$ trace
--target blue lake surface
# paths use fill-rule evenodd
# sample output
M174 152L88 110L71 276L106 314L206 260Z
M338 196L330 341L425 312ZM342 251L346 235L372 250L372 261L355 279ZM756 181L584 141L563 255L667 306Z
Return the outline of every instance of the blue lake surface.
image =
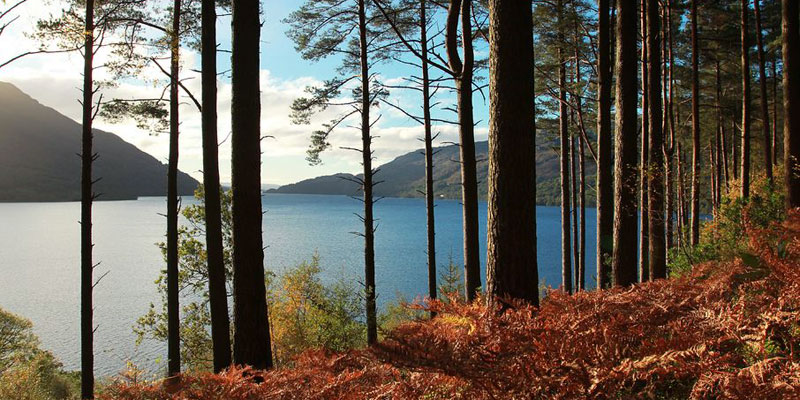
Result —
M79 366L79 203L8 203L0 206L0 307L31 319L44 348L52 351L70 370ZM132 328L137 318L147 311L150 304L160 301L154 282L164 265L156 243L165 239L165 198L142 198L135 201L99 202L95 204L94 238L95 246L94 258L101 263L94 275L108 274L95 289L95 352L96 371L99 376L111 376L124 369L128 360L151 370L163 368L166 351L162 343L146 342L137 347ZM343 278L358 282L363 281L363 240L350 232L360 232L363 226L355 215L363 208L360 202L345 196L270 194L264 196L265 269L277 272L311 258L315 251L321 256L322 280L327 281ZM400 294L409 299L425 295L427 290L425 203L423 199L385 198L376 204L376 288L379 306L394 300ZM539 206L537 210L539 277L548 285L556 287L561 284L560 259L560 208ZM463 260L461 206L457 200L437 200L436 205L437 261L441 270L451 256L460 266ZM595 287L595 208L586 208L586 256L587 286ZM486 202L480 202L481 261L485 268L486 222ZM186 196L183 205L195 200Z

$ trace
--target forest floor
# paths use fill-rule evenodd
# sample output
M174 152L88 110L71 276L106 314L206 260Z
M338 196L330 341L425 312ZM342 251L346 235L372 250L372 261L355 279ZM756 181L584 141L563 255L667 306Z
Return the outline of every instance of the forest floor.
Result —
M745 222L744 250L727 260L702 263L681 276L623 288L566 295L558 291L548 292L539 309L521 305L502 313L485 307L482 301L471 304L435 302L429 306L439 314L436 318L408 322L392 330L377 346L338 354L310 350L296 359L293 366L266 372L235 368L220 374L186 374L176 383L119 381L105 388L100 398L145 399L574 399L640 398L673 399L781 399L800 398L800 210L790 213L786 220L759 228Z

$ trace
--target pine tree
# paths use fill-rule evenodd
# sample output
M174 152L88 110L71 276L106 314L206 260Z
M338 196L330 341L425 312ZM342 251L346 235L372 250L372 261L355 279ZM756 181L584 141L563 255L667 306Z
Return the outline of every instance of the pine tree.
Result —
M487 292L489 301L506 296L524 300L538 306L538 280L536 243L535 158L534 70L533 45L532 5L531 0L491 0L489 5L490 15L490 106L488 219Z
M616 116L615 137L614 192L615 208L613 232L613 253L612 262L613 284L617 286L627 286L636 282L637 274L636 242L637 228L637 196L638 164L637 155L638 117L637 105L638 101L637 74L637 36L636 31L638 15L636 2L616 1L616 65L614 69L617 73L616 88Z
M789 0L782 0L782 43L783 65L784 137L784 155L786 196L787 208L800 207L800 16L800 5L797 1Z
M232 128L233 256L234 341L233 360L235 364L248 365L258 369L272 368L272 358L266 296L262 234L261 172L260 83L259 77L260 45L260 20L259 3L245 0L232 0L232 41L231 74L232 90L231 113Z
M216 4L215 0L202 0L202 36L201 40L202 52L202 104L203 172L205 211L205 226L208 272L209 298L214 371L219 372L231 365L230 326L227 299L221 212L221 190L219 172L217 128L217 83Z

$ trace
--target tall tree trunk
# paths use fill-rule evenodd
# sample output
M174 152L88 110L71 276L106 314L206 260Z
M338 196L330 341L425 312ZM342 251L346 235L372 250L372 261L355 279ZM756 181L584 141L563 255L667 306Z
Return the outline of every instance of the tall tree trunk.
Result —
M369 63L367 51L368 46L366 13L365 8L365 0L359 0L359 38L361 85L361 121L362 149L364 208L363 220L364 224L365 256L365 288L367 327L367 341L369 345L377 344L377 318L375 284L374 221L373 207L374 203L373 194L373 178L371 140L370 125L371 127L370 112L371 101Z
M736 124L736 116L731 121L731 158L733 166L733 176L734 180L739 180L739 150L738 146L742 141L738 140L741 136L740 133L737 137L737 132L740 132Z
M715 132L713 146L714 151L713 164L713 173L715 177L715 185L716 207L720 206L722 191L723 172L722 163L722 155L724 152L722 149L722 139L723 131L721 107L721 83L718 79L717 84L717 98L716 102L717 116L717 128Z
M93 271L94 267L92 253L93 246L92 239L92 205L94 200L92 170L92 164L95 158L93 151L93 98L94 90L93 86L94 24L94 0L87 0L85 13L84 62L82 113L81 185L81 362L81 399L94 399L93 311Z
M461 167L463 223L464 237L464 260L466 297L468 301L474 300L481 286L479 246L478 197L476 164L474 136L473 101L472 91L474 60L474 53L472 41L471 12L471 0L451 0L448 8L446 45L450 67L455 75L455 85L458 97L457 103L460 141L459 145ZM461 43L463 50L463 62L458 54L458 29L459 19L461 24Z
M585 266L586 243L585 200L585 153L583 141L578 138L578 166L579 182L578 207L580 215L579 236L579 260L577 273L579 277L577 290L585 290L586 278Z
M777 96L778 88L777 59L781 55L776 54L771 64L772 70L773 85L772 96L772 111L773 115L772 126L772 160L774 165L779 165L778 156L778 148L779 144L778 137L778 105Z
M749 34L748 23L749 0L741 0L741 72L743 92L742 93L742 127L741 166L741 197L746 200L749 197L750 187L750 97L750 66L748 32Z
M699 223L700 219L699 210L699 199L700 195L699 188L700 162L700 134L700 119L699 106L700 102L699 93L699 53L697 19L697 0L692 0L691 7L691 22L692 32L691 37L692 49L691 63L692 67L692 156L691 201L691 213L690 244L695 247L699 242Z
M755 15L756 23L757 55L759 66L760 91L761 103L762 125L764 145L765 172L770 185L773 181L773 168L771 143L770 120L767 92L767 83L765 67L765 56L762 31L760 5L760 0L754 0Z
M675 134L674 121L672 110L674 80L673 79L673 67L674 63L673 52L672 27L671 0L666 0L663 8L664 20L664 38L662 42L664 71L663 83L664 119L664 135L669 137L668 145L666 138L664 145L665 169L665 225L666 245L667 251L673 247L674 229L674 184L673 180L674 172Z
M272 367L271 345L265 285L263 242L262 236L261 169L260 84L259 73L260 15L258 2L242 0L232 0L232 47L231 66L232 100L231 105L232 139L233 239L234 317L235 330L234 339L234 364L249 365L257 369L267 369Z
M180 373L181 369L180 348L180 334L178 264L178 224L179 202L177 190L177 182L179 147L179 68L181 0L174 0L173 5L170 51L170 130L168 169L167 208L167 287L168 299L167 303L168 319L168 376L173 377Z
M611 279L611 256L613 252L613 226L614 212L613 208L614 196L613 178L611 165L613 160L611 122L611 88L612 84L610 55L611 47L609 38L611 29L609 22L609 0L598 0L598 22L597 93L598 97L597 114L597 145L598 153L596 181L597 191L597 258L596 262L597 270L597 284L600 289L609 288Z
M570 135L569 152L570 174L570 189L572 209L571 221L572 225L572 247L573 269L573 274L574 282L572 287L575 292L580 288L578 282L580 278L579 267L580 260L579 247L578 216L577 184L576 157L577 138Z
M637 183L639 170L637 156L638 117L637 58L637 3L621 0L616 2L616 65L614 69L617 73L616 88L615 142L616 154L614 166L614 190L615 208L613 230L613 253L612 262L613 284L619 286L626 286L635 283L637 278L636 238L637 234Z
M490 25L490 130L489 137L487 294L490 302L498 297L507 296L524 300L538 306L538 281L536 241L535 160L534 68L533 49L532 0L491 0L489 5Z
M724 119L722 111L722 100L721 77L721 69L719 60L716 60L716 66L715 70L716 80L716 102L718 125L717 131L718 130L721 142L721 148L719 151L721 158L722 167L723 171L726 190L727 191L730 179L729 169L728 150L727 140L724 123Z
M782 41L783 63L784 139L784 151L786 198L786 203L789 208L800 207L800 23L798 15L799 2L791 0L782 0Z
M660 18L658 0L648 0L647 18L648 38L647 36L648 72L649 147L648 182L649 271L651 280L666 278L666 262L664 220L664 185L663 144L661 90Z
M568 128L568 119L566 101L566 61L563 46L565 42L565 37L562 26L563 5L562 0L558 0L557 7L558 29L558 59L559 65L558 69L559 91L559 125L560 147L560 173L561 195L561 213L562 283L565 293L572 293L571 249L570 226L570 187L569 156L570 140Z
M574 136L571 142L571 153L570 157L572 181L572 202L574 211L573 216L573 242L574 268L575 282L574 287L575 291L581 290L583 286L585 270L585 263L583 257L585 254L585 236L581 227L585 227L585 223L581 220L579 223L579 214L582 214L583 205L581 201L581 192L583 189L583 178L578 182L578 174L582 171L582 166L576 165L582 161L577 159L579 151L578 148L582 142L579 134ZM574 74L575 85L573 85L576 94L574 97L576 110L579 114L582 113L582 101L578 89L581 85L581 78L579 44L579 28L576 20L574 28L575 49ZM576 129L583 129L582 120L578 126L576 123ZM572 115L574 121L575 112L573 110Z
M426 0L420 0L420 30L422 83L423 105L423 118L425 134L424 140L425 144L425 166L427 231L427 249L429 296L432 300L437 298L436 254L435 239L434 187L433 170L433 139L430 107L430 84L428 58L427 17L427 5ZM431 311L431 317L435 316L435 312Z
M677 194L677 224L678 226L677 231L678 246L683 247L685 243L684 234L686 226L684 222L685 207L684 206L685 200L683 162L683 153L680 141L676 141L675 145L677 158L676 163L676 178L677 184L676 188Z
M649 84L647 64L648 57L647 40L648 35L646 18L647 14L648 0L641 0L641 18L642 44L641 54L642 96L642 127L640 157L640 203L639 207L640 213L639 259L639 275L642 282L648 281L650 276L649 269L649 249L648 238L649 232L648 207L649 203L648 198L648 189L649 145L649 113L647 112L649 101Z
M231 365L231 347L225 271L223 238L222 233L220 187L217 125L216 10L215 0L202 0L202 106L203 168L207 258L208 270L209 298L214 371L219 372Z
M716 216L717 210L718 201L717 194L717 187L718 183L716 174L713 172L716 170L714 145L713 139L709 139L709 165L711 166L711 170L709 175L710 179L710 196L712 208L712 214Z

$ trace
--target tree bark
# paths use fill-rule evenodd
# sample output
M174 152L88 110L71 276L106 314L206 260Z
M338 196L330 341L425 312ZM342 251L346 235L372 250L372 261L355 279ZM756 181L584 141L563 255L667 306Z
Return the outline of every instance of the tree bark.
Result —
M572 211L571 217L572 229L572 247L573 269L573 277L574 281L572 287L575 292L579 289L579 282L580 277L579 266L580 265L578 220L577 177L576 142L577 138L570 135L569 149L570 177L570 188ZM574 122L574 113L572 116Z
M598 22L597 93L598 97L597 114L597 145L598 153L596 182L597 190L597 284L600 289L609 288L611 279L611 258L613 251L614 189L613 184L612 165L613 160L611 122L611 94L612 78L610 58L611 46L609 38L611 29L609 22L609 0L598 0Z
M231 347L225 271L221 215L221 210L217 123L216 12L215 0L202 0L202 106L203 166L207 258L209 289L209 301L211 317L211 328L214 372L219 372L231 365Z
M750 103L751 92L750 85L750 66L748 32L748 16L749 0L741 0L741 69L742 85L743 89L742 94L742 131L741 162L741 197L746 200L749 197L750 189Z
M641 0L641 17L642 47L641 51L642 99L642 127L640 157L640 225L639 248L639 275L642 282L648 281L650 276L649 269L649 247L648 240L649 230L648 207L649 203L648 198L648 191L649 143L649 114L647 110L649 109L649 84L647 63L648 59L647 39L648 35L646 18L647 14L648 0Z
M478 202L477 179L474 134L473 103L472 90L474 62L474 53L472 41L471 14L471 0L451 0L448 10L446 34L446 45L449 65L454 74L454 80L458 98L457 103L459 126L459 143L461 167L464 252L465 286L466 297L468 301L474 300L481 286L479 244ZM461 24L461 43L463 50L463 62L458 54L458 29L459 19Z
M760 0L754 0L754 5L756 24L757 54L759 66L759 71L761 106L764 155L765 165L765 172L770 185L773 181L773 171L771 134L770 127L770 117L767 93L767 81L765 67L765 56L762 31L760 4Z
M169 146L167 202L167 284L168 344L168 376L173 377L181 372L180 347L179 284L178 257L178 225L179 199L177 191L177 182L179 147L179 69L180 35L181 0L174 0L170 44L170 134Z
M234 283L234 364L249 365L257 369L267 369L272 367L271 343L266 299L262 229L262 211L260 179L261 164L260 89L259 71L260 17L258 1L232 0L232 50L231 63L232 101L231 105L232 137L233 241Z
M717 59L715 72L716 76L716 87L717 91L716 96L716 102L718 121L718 130L721 142L721 147L719 150L726 189L727 192L730 179L728 153L728 142L724 124L725 123L722 111L722 100L721 77L720 61Z
M367 49L368 45L365 0L359 0L359 39L361 86L361 119L362 151L364 207L363 220L364 224L365 256L365 287L367 330L367 341L369 345L377 344L377 318L375 284L374 224L373 174L372 164L370 107L371 103L369 79L370 81L369 64Z
M426 200L427 234L427 249L429 296L432 300L437 298L436 254L435 239L434 183L433 174L433 141L430 105L430 84L428 58L427 17L427 5L426 0L420 0L420 31L422 82L423 106L423 118L425 134L424 140L425 144L425 174L426 188L425 192ZM435 317L435 312L431 311L431 317Z
M586 241L585 202L585 151L583 142L577 137L578 145L578 169L579 179L578 206L580 222L579 225L579 258L577 275L579 276L578 283L576 290L585 290L586 278L585 258L586 252Z
M647 19L648 38L647 36L648 70L649 148L648 181L648 213L649 271L651 280L666 278L665 226L664 221L664 185L663 144L661 90L660 18L658 0L648 0Z
M523 300L538 306L538 275L536 259L535 142L533 31L531 0L491 0L489 4L490 78L490 130L489 137L487 293L490 301L506 296Z
M665 169L665 225L666 245L667 251L673 247L674 229L674 183L673 178L674 174L675 134L674 121L672 110L674 81L673 76L673 67L674 63L673 52L672 27L671 0L665 0L662 14L665 22L663 28L664 40L662 41L664 73L662 89L663 93L664 108L663 128L664 136L668 136L669 141L665 140L664 145ZM667 252L667 259L670 253Z
M81 399L94 399L93 311L93 271L94 267L92 253L93 246L92 239L92 205L94 200L92 170L92 164L95 158L93 151L93 87L94 22L94 0L87 0L85 13L84 62L82 113L81 185L81 362Z
M628 1L616 1L616 65L614 69L617 73L616 88L615 142L616 154L614 166L614 190L615 208L613 230L613 251L612 264L613 284L617 286L628 286L636 282L637 276L636 240L637 232L637 183L639 170L637 156L638 117L637 58L637 3Z
M773 83L772 94L772 111L773 115L772 126L772 160L774 165L779 165L778 154L778 148L779 144L778 135L778 103L777 98L778 88L777 59L781 56L776 54L771 63Z
M557 6L558 44L557 54L559 65L558 69L559 91L559 125L560 147L560 173L561 195L561 237L562 257L561 261L563 290L567 293L572 293L572 287L570 221L570 188L569 155L570 141L568 127L568 119L566 101L566 61L563 47L565 40L562 25L563 4L562 0L558 0Z
M782 35L784 115L784 151L786 202L788 208L800 207L800 23L798 13L800 5L797 1L789 0L782 0Z
M697 19L697 0L692 0L691 7L691 22L692 32L691 36L692 48L691 62L692 66L692 154L691 202L691 211L690 244L695 247L699 241L699 223L700 219L699 210L699 182L701 150L700 137L700 119L699 106L700 102L699 93L699 53Z

